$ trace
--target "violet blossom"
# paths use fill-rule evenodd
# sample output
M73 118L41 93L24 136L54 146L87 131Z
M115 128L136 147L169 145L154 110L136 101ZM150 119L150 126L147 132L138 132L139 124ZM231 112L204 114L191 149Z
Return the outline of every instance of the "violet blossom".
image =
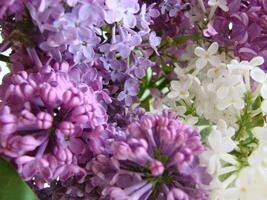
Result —
M1 110L0 114L1 134L0 154L17 164L18 171L27 182L35 177L36 184L42 188L44 182L50 182L58 177L62 180L66 180L74 174L80 174L85 171L77 165L77 155L82 154L86 146L86 142L83 138L83 130L88 129L94 129L105 124L107 120L106 110L99 102L97 92L85 84L77 85L70 81L69 77L64 71L55 71L50 67L43 67L41 71L36 73L21 71L8 75L0 89L1 99ZM67 62L60 65L67 65Z
M209 183L210 178L203 167L200 167L198 161L198 155L205 149L201 143L199 132L195 129L187 125L182 124L180 120L172 113L165 112L160 115L145 116L129 125L126 132L127 139L123 141L114 141L112 145L112 156L109 161L113 163L114 168L104 171L97 167L96 175L110 184L102 192L103 196L109 199L147 199L151 198L160 199L195 199L208 200L208 195L203 186ZM125 182L125 175L133 177Z

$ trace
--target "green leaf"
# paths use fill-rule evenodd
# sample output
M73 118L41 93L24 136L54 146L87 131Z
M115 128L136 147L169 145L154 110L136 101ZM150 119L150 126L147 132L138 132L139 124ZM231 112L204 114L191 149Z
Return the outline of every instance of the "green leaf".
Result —
M203 128L200 132L201 138L203 143L206 144L207 142L208 137L212 130L212 126L210 124L210 126Z
M261 98L259 95L255 100L252 105L252 109L255 110L261 107L261 102L262 104Z
M264 125L264 117L262 113L259 114L252 118L252 125L251 123L252 128L257 127L263 127Z
M10 61L9 57L2 54L0 54L0 61L7 62L5 63L10 63Z
M260 126L258 127L262 127L264 124L264 117L262 112L252 118L252 125L251 123L252 128L256 127ZM255 100L252 105L252 110L256 110L260 108L262 103L262 100L260 96L258 96Z
M210 121L202 117L199 117L199 119L197 123L198 126L210 125L212 123Z
M4 159L0 158L0 200L38 200L38 199L30 188L20 177L17 173L15 169L6 161Z

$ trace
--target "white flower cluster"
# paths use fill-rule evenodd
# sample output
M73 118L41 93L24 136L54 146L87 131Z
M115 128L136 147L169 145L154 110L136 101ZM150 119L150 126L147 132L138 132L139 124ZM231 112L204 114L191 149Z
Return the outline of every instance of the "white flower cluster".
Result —
M167 96L163 101L163 107L167 107L171 108L181 115L186 122L196 126L200 129L206 146L206 150L201 157L201 162L207 169L213 178L209 188L212 200L249 200L253 199L262 200L267 198L267 159L266 155L267 151L267 126L264 128L264 113L267 113L267 75L260 67L264 61L262 57L256 57L248 61L239 61L235 59L231 60L222 53L218 53L219 46L215 41L206 49L202 47L196 47L193 56L188 63L187 67L180 67L177 63L175 71L177 75L177 80L173 80L170 86L170 90Z
M239 170L238 169L238 163L230 158L224 159L225 155L221 158L232 164L232 166L222 168L218 171L221 175L229 173L235 171L234 173L223 181L215 179L211 182L211 195L212 199L217 200L250 200L254 199L261 200L265 200L267 196L267 192L266 188L267 184L267 159L266 155L267 151L267 137L266 135L267 131L267 127L257 127L252 130L254 135L259 141L259 145L248 158L248 162L246 166ZM217 139L224 142L221 142L228 148L223 149L226 151L230 149L230 145L226 139L225 141L221 140L217 135ZM213 158L217 155L217 159L220 157L216 154L212 154L213 157L209 157L213 160L216 158ZM214 165L214 161L208 161L212 163L208 166ZM216 137L215 135L211 138Z
M203 117L215 123L222 119L232 126L234 127L241 110L244 108L244 95L248 89L246 86L246 81L250 79L247 76L246 69L239 69L232 66L237 65L237 61L233 61L228 65L223 59L223 55L217 55L218 48L218 44L213 42L207 50L201 47L195 47L195 54L196 56L193 60L193 65L191 62L188 68L182 68L178 66L175 70L177 74L177 80L171 82L171 90L167 97L174 100L181 106L190 107L195 108L197 116ZM240 67L246 64L240 63Z

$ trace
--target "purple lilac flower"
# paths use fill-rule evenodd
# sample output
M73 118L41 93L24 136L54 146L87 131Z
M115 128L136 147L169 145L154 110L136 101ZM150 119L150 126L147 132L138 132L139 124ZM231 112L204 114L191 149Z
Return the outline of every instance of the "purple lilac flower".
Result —
M0 151L1 155L16 163L19 172L27 182L34 177L39 187L42 187L44 182L50 182L58 177L62 180L66 180L74 174L84 173L83 169L77 165L77 155L82 154L86 146L86 142L83 138L83 131L87 129L94 129L105 124L107 120L106 110L99 102L97 92L85 84L77 85L73 83L65 72L61 71L55 71L50 67L43 67L41 71L36 73L21 71L9 74L4 80L0 90L1 99L0 118L0 139ZM62 63L60 69L68 67L68 63Z
M42 33L46 36L45 41L40 43L40 47L44 50L50 53L53 57L58 58L57 53L64 54L66 50L67 50L74 55L74 61L77 63L83 63L92 61L95 57L94 48L99 44L100 40L97 35L101 33L100 28L104 20L104 13L103 6L100 1L93 1L81 3L75 2L66 2L69 4L76 6L71 9L64 10L64 4L60 1L46 1L44 9L40 9L40 4L36 3L28 3L27 6L34 22L39 28Z
M73 200L98 200L101 195L101 188L94 185L93 184L92 177L91 162L89 162L82 168L84 169L86 173L82 177L80 176L74 176L63 182L54 180L50 185L50 187L42 189L41 190L32 184L31 188L32 187L38 196L40 200L55 199L66 200L64 199ZM91 157L87 153L87 157ZM106 164L110 164L108 163L103 163Z
M239 57L244 60L249 60L254 57L259 55L267 59L267 55L266 44L264 41L266 41L266 26L267 22L266 7L266 1L255 0L251 1L246 0L242 1L234 0L236 1L228 1L229 12L224 12L220 9L216 12L213 20L210 24L210 30L215 29L215 33L213 30L212 38L218 42L220 46L224 46L229 49L234 50L235 55ZM267 64L264 64L265 69Z
M113 164L104 166L102 163L103 168L92 165L95 173L98 178L102 179L102 182L109 183L102 192L103 199L140 199L145 200L150 198L157 199L195 199L208 200L207 191L204 190L204 185L209 183L210 178L203 168L199 166L198 159L198 155L205 149L201 143L199 132L195 129L187 125L182 124L180 120L172 113L165 112L160 115L145 116L129 125L126 132L127 140L115 141L112 144L112 157L102 155L101 159L109 160ZM126 178L127 176L132 178Z
M139 89L139 81L135 79L131 78L125 81L124 89L123 91L119 93L118 98L119 101L123 101L124 100L126 105L128 106L132 104L134 100L138 93Z
M164 0L159 6L161 10L161 13L164 14L165 14L167 11L170 17L174 17L177 16L178 12L185 10L189 10L190 8L190 3L186 3L184 4L180 1L182 0Z
M25 0L2 0L0 3L0 19L4 17L2 16L10 15L14 14L21 15L23 10L23 2L24 4Z

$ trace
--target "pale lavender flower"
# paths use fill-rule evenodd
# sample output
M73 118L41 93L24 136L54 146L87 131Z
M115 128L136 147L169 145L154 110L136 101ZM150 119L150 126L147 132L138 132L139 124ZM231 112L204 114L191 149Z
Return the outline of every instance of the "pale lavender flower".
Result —
M128 28L133 28L135 27L137 22L135 14L139 11L140 7L138 3L138 0L105 0L105 4L107 8L105 16L105 19L107 23L111 24L122 21L124 26Z
M140 35L137 33L133 31L130 31L125 28L121 26L118 27L119 31L119 35L113 35L113 39L110 48L111 51L116 51L124 58L128 58L132 50L136 47L142 43L142 39Z
M178 12L180 11L189 10L190 8L190 3L186 3L184 4L180 1L182 0L164 0L159 6L162 14L164 14L168 12L168 13L170 17L174 17L177 16Z
M125 81L124 90L121 92L119 94L117 99L120 101L122 101L124 100L126 105L131 105L134 99L138 93L139 89L139 81L135 79L131 78L130 78Z
M140 56L141 55L133 55L133 64L130 68L130 70L134 75L136 77L141 79L142 78L145 76L145 71L150 67L152 67L153 63L153 62L148 59L145 58Z

